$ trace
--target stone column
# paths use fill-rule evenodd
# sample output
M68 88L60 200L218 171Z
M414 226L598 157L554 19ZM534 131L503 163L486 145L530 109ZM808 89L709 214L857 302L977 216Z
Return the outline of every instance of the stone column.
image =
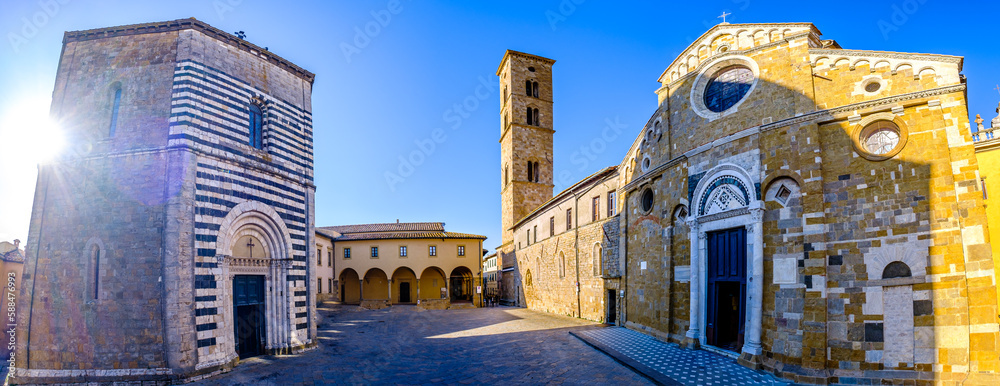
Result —
M363 287L364 283L364 279L362 278L363 279L359 279L359 304L364 301Z
M682 346L687 348L694 349L698 348L700 343L699 315L700 283L701 279L699 274L701 245L700 238L702 234L699 228L699 224L697 220L692 218L689 222L690 234L689 238L690 246L690 263L689 300L690 309L689 316L689 327L682 342Z
M752 239L751 272L747 285L748 291L747 305L749 312L749 322L745 329L745 342L739 360L742 365L756 369L760 368L761 362L762 305L764 272L763 239L763 202L757 201L750 206L751 223L747 225L747 232Z
M392 285L393 281L394 280L391 279L387 280L388 292L388 300L387 304L392 304L392 295L391 297L392 289Z
M416 301L414 302L419 303L420 297L420 281L419 279L415 279L416 287Z

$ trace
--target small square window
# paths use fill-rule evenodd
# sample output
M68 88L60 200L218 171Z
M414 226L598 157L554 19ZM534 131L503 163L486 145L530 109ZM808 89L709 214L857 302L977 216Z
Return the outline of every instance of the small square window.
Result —
M405 246L400 246L399 249L399 256L402 257L407 257L407 247Z
M351 257L351 248L347 247L345 247L344 250L344 259L350 259Z
M458 256L465 256L465 246L458 246Z
M378 247L371 247L371 257L374 258L378 258Z
M436 246L429 246L429 256L437 256L436 251Z
M782 204L786 204L788 199L790 196L791 192L785 185L781 185L778 190L775 194L775 199Z
M328 266L332 267L333 265L333 257L332 248L329 252L328 250Z

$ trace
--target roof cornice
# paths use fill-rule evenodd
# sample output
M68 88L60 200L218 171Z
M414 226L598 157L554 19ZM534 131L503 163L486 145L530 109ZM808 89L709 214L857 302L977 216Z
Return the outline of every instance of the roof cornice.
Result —
M115 37L176 31L191 29L196 30L219 41L230 45L244 51L260 57L313 84L315 78L314 74L269 51L221 30L194 18L189 18L170 21L156 22L110 27L77 31L68 31L64 33L63 43L86 41Z

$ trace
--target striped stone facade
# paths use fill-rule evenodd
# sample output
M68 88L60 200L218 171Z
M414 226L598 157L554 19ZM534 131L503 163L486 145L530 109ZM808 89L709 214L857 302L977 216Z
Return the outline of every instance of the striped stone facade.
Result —
M315 345L314 315L316 272L311 245L315 244L311 93L314 75L271 53L192 18L174 21L66 33L53 101L53 114L67 127L76 147L58 161L41 167L28 242L28 266L20 300L27 316L18 321L26 336L18 341L17 375L25 382L128 381L175 382L232 368L239 358L234 329L240 326L234 308L234 277L241 274L262 277L264 283L262 313L260 344L265 353L291 353ZM250 105L262 110L262 146L252 146ZM118 92L120 103L109 98Z

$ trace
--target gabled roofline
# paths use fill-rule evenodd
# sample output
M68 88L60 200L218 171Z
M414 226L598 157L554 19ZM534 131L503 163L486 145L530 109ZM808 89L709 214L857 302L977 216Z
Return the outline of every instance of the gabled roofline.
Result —
M674 66L682 58L698 43L722 28L737 27L745 26L750 27L807 27L817 35L823 35L813 23L755 23L739 24L721 23L714 26L692 41L664 70L656 81L662 83L664 78L668 73L670 68Z

